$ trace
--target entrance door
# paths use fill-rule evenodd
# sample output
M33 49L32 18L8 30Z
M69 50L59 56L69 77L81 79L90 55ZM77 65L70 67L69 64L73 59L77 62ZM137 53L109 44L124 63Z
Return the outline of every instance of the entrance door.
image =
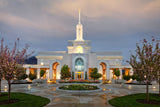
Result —
M83 71L84 73L84 63L82 59L81 58L77 58L79 59L76 59L75 64L75 79L84 79L84 76L82 75L84 75Z
M81 73L78 73L78 79L81 79Z

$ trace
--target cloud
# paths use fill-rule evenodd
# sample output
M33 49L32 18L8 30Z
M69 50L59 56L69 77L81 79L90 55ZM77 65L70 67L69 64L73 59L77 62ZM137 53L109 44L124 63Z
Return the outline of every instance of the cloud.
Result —
M81 17L84 30L84 38L92 41L93 50L118 50L122 50L127 53L128 49L133 49L137 40L141 39L140 36L149 35L160 35L160 13L159 15L160 7L160 0L0 0L0 33L4 35L9 41L18 36L16 35L21 35L20 38L22 38L30 43L32 43L34 48L39 48L39 50L60 50L66 49L67 40L71 39L74 40L76 36L76 25L78 21L78 9L81 8Z
M5 0L0 0L0 7L4 7L7 6L8 2Z
M148 13L149 12L156 12L153 10L159 10L160 4L159 6L160 2L159 0L133 0L135 1L131 0L66 0L61 0L61 1L54 3L56 2L52 2L48 5L50 6L46 6L46 11L47 9L50 13L57 14L60 12L60 11L70 15L73 15L73 13L77 12L79 8L82 10L82 14L88 17L97 18L107 16L118 16L120 15L133 17L141 15L143 12L143 15Z

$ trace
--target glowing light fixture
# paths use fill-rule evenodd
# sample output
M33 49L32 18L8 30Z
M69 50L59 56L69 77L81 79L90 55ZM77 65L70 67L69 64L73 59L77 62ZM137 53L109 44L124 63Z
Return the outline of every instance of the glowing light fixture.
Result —
M43 61L42 63L41 61L41 65L44 65Z

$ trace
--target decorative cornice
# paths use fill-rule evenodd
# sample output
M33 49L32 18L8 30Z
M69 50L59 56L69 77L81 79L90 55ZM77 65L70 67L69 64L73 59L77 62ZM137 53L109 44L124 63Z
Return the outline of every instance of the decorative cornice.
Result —
M23 67L26 68L49 68L49 66L45 65L41 66L43 65L37 65L39 64L35 65L29 64L24 64Z
M36 56L37 59L63 59L63 56Z
M97 59L105 59L103 60L108 59L122 59L124 57L122 56L97 56Z

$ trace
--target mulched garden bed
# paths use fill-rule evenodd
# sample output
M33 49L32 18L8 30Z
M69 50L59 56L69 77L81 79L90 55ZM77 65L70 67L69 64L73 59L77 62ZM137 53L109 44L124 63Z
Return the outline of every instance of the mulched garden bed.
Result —
M32 82L27 82L25 83L10 83L13 84L32 84Z
M0 105L10 104L14 103L18 102L20 100L15 99L11 99L10 103L8 102L10 101L6 100L0 101Z
M124 84L136 85L147 85L144 83L126 83ZM151 85L153 84L148 84Z
M146 99L137 99L136 101L143 104L147 104L156 105L160 105L160 101L153 100L149 100L149 101L148 103Z

